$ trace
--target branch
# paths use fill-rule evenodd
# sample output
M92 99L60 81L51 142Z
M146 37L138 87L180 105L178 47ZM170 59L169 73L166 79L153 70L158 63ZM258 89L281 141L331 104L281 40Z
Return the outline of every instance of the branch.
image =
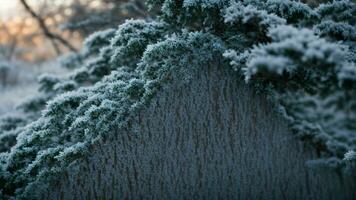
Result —
M21 3L25 9L38 23L43 32L44 35L51 40L51 42L55 49L58 55L60 52L60 50L56 42L57 41L59 42L70 50L74 52L77 52L76 48L73 46L67 41L59 35L51 32L46 25L43 19L30 7L26 1L27 0L20 0Z

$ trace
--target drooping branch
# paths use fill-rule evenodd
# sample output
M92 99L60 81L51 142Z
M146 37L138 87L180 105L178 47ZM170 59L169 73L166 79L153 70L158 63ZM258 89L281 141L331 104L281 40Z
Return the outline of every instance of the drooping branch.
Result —
M61 53L60 52L60 50L57 44L58 41L60 43L71 51L75 52L77 51L75 47L72 45L66 40L59 35L51 32L46 25L43 19L30 7L26 1L27 0L20 0L21 3L25 9L37 22L42 30L44 35L51 40L51 42L57 54Z

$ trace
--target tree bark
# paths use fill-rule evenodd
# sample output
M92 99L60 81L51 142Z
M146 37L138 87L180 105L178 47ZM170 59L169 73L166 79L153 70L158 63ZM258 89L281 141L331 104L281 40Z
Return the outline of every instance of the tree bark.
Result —
M109 142L96 144L90 157L71 166L61 180L52 184L47 192L39 194L42 199L197 199L345 199L356 199L355 182L349 177L334 172L309 169L305 162L318 156L313 148L295 138L288 128L285 120L275 112L274 107L267 101L266 97L245 84L228 69L211 67L195 73L190 81L175 80L163 89L147 108L140 113L130 124L129 128L112 131L117 136Z

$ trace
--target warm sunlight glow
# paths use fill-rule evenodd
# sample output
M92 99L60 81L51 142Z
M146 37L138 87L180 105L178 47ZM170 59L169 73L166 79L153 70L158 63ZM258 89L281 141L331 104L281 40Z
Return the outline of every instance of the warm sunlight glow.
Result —
M16 11L18 3L16 0L1 0L0 5L0 20L5 19L6 19L11 16L13 15L15 9Z

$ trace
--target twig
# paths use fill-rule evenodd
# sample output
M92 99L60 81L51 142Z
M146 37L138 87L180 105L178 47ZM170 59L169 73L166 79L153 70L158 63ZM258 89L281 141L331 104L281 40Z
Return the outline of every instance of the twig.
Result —
M59 35L51 32L46 25L43 19L30 7L26 1L27 0L20 0L21 3L24 7L27 12L37 21L45 36L50 39L53 46L54 47L57 54L60 54L60 50L56 42L58 41L59 42L70 50L74 52L77 52L76 48L73 46L67 41Z

